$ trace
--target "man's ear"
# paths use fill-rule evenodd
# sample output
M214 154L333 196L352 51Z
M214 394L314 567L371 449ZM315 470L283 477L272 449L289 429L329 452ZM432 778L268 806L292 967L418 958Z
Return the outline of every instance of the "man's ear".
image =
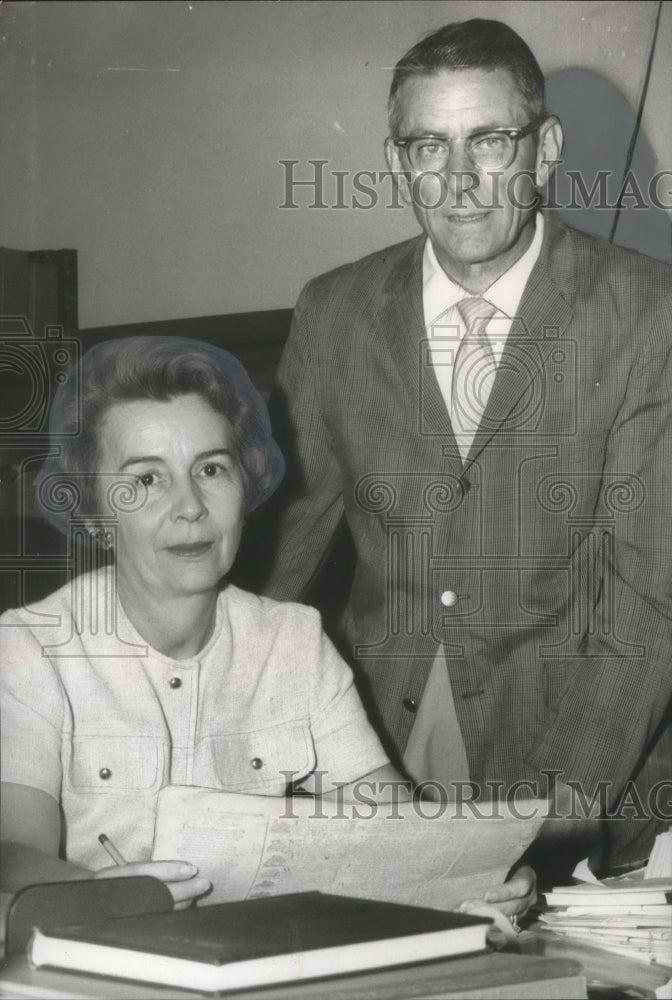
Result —
M410 172L403 167L401 160L399 148L394 145L392 138L388 137L385 141L385 146L384 148L386 161L394 183L398 190L401 198L404 203L408 205L412 203L410 187Z
M537 149L535 184L537 188L543 187L549 180L558 162L560 162L564 141L562 127L556 116L549 116L539 129L539 135Z

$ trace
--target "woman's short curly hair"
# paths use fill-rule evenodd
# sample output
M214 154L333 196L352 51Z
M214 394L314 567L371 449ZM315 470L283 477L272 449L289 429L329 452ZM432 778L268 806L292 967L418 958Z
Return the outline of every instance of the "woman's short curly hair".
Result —
M227 351L207 343L182 337L137 336L106 341L89 349L58 388L51 407L49 428L52 452L42 468L38 486L38 500L46 518L66 534L74 504L62 502L64 497L76 497L77 518L96 518L98 505L95 475L99 468L99 435L103 419L111 407L122 403L141 400L168 401L177 396L196 394L229 421L243 477L246 513L254 510L273 493L281 481L285 467L281 452L273 438L267 408L241 363Z

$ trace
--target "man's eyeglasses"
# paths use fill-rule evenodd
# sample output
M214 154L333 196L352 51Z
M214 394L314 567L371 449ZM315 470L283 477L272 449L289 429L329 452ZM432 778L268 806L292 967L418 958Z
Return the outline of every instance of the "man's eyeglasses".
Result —
M492 128L475 132L463 140L465 152L474 167L485 171L502 170L507 168L515 159L518 141L539 129L542 121L534 121L521 128ZM451 157L451 148L454 141L439 135L422 135L396 138L392 140L394 145L405 150L412 169L421 172L442 172L447 168Z

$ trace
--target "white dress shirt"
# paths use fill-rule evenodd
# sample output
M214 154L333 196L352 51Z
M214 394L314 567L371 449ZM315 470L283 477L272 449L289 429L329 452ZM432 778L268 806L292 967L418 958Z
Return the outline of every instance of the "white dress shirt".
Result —
M404 755L404 766L408 774L418 783L424 782L437 783L443 787L443 795L450 799L454 798L455 783L469 780L468 760L457 717L443 648L439 645ZM465 333L463 322L446 325L446 311L471 294L447 276L438 262L431 242L426 240L423 258L423 309L432 362L447 409L450 414L452 371L460 337ZM529 249L481 295L497 309L485 328L498 365L501 359L505 344L529 277L539 255L543 238L543 217L538 213L535 234ZM442 797L437 788L430 785L425 791L430 797ZM437 347L432 351L432 340Z
M431 241L427 239L423 254L423 309L426 332L433 362L441 367L440 376L437 367L437 376L446 407L450 413L452 372L457 346L465 331L463 324L446 325L446 312L463 299L473 296L444 272L437 259ZM497 364L499 364L513 320L517 313L527 281L539 256L543 239L543 215L537 213L533 241L522 256L480 296L497 308L485 328Z

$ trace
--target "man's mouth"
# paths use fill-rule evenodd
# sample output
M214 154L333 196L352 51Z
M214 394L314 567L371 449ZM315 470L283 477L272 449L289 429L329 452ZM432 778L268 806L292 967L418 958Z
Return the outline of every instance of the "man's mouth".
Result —
M447 216L447 221L451 224L466 225L473 224L477 224L483 221L490 213L488 212L479 212L481 213L467 214L452 214Z

